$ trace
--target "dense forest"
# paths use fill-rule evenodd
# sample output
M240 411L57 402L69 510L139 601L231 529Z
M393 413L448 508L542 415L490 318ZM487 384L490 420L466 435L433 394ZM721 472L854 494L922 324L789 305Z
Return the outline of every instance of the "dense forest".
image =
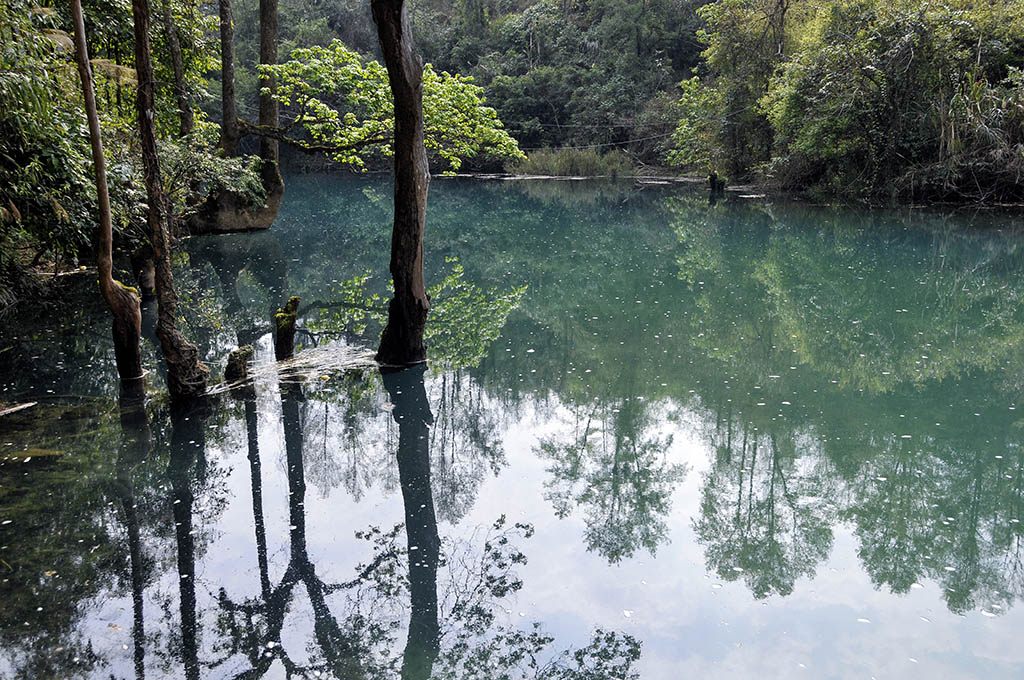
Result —
M413 32L424 61L426 143L433 171L477 170L551 174L713 173L734 183L753 181L833 199L1008 202L1024 199L1024 2L832 0L819 4L792 0L419 0L409 8ZM360 0L278 0L274 58L268 62L258 1L159 0L148 5L148 32L154 73L153 114L163 192L177 232L219 219L226 197L240 205L274 202L275 184L268 180L265 148L281 143L285 172L314 167L382 170L390 165L391 102L368 1ZM64 3L1 0L0 13L0 307L32 282L23 275L28 266L64 267L91 260L98 211L81 87L75 70L70 12ZM146 234L146 190L135 102L138 79L131 4L120 0L84 1L85 26L108 170L115 249L131 253Z

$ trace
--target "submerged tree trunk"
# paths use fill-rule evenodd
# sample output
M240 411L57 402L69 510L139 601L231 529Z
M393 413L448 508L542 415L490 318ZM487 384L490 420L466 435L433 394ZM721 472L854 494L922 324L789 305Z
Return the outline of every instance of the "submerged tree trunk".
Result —
M169 0L162 0L163 19L165 31L169 49L174 80L174 87L179 111L180 131L181 137L190 134L194 127L194 114L189 100L187 86L185 82L183 59L177 28L172 17Z
M379 363L391 365L407 365L424 361L426 357L423 335L429 304L423 277L423 243L429 174L425 149L422 104L422 61L415 52L403 0L372 0L372 9L394 99L395 123L394 149L395 163L394 216L390 268L394 285L394 296L389 305L388 321L383 333L376 358Z
M193 399L205 393L210 370L199 360L197 348L186 340L175 325L177 298L171 270L170 251L170 210L162 190L154 124L154 75L150 56L148 0L132 0L137 78L137 108L141 147L148 206L147 225L154 257L156 290L158 302L157 334L167 367L168 389L173 402Z
M109 197L98 114L96 106L94 88L86 44L84 21L80 0L71 0L71 6L75 38L77 64L82 85L91 143L99 207L98 273L101 292L113 316L113 337L116 364L123 391L140 392L143 375L140 346L141 324L140 298L136 291L114 280L112 274L112 227Z
M290 358L294 355L296 325L299 305L302 298L293 295L284 306L276 311L274 317L274 334L275 358L279 361Z
M220 145L226 156L232 157L237 155L238 151L239 132L238 127L235 89L234 38L231 0L219 0L220 37L221 47L222 124Z

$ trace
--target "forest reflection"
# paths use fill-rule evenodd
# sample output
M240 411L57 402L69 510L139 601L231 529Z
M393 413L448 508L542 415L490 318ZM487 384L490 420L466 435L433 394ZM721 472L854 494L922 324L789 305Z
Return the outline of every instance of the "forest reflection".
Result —
M435 199L439 320L430 368L383 374L362 368L282 381L266 337L273 311L290 293L303 296L299 349L346 347L376 334L373 296L383 292L369 270L380 211L374 188L359 185L336 198L306 197L353 232L317 230L299 214L294 231L191 242L181 290L199 311L187 321L207 358L255 341L260 370L252 386L189 413L171 413L161 404L118 410L104 387L103 346L58 334L38 341L61 350L29 372L66 393L99 395L8 417L5 439L26 463L0 465L1 557L9 567L0 582L0 656L17 677L81 676L271 677L276 673L373 678L479 677L483 668L516 660L510 677L630 677L640 658L640 640L621 631L593 629L588 644L559 640L538 621L510 620L508 602L522 589L532 525L553 516L579 528L580 551L619 570L671 554L681 536L698 544L709 575L742 585L758 599L793 595L823 567L843 535L851 536L860 565L876 587L899 596L923 584L938 583L949 612L1003 614L1024 594L1024 458L1018 400L1024 368L1024 250L998 230L963 232L927 215L888 225L876 214L705 200L695 196L638 197L636 191L499 187L451 185ZM478 527L480 509L497 507L536 481L537 506L519 523L497 516ZM131 611L130 640L112 627L105 600ZM360 539L324 548L333 514ZM39 346L12 340L12 364L26 369ZM340 508L373 508L374 522L356 527ZM696 486L697 502L680 508L682 488ZM459 247L467 238L481 241L481 252Z

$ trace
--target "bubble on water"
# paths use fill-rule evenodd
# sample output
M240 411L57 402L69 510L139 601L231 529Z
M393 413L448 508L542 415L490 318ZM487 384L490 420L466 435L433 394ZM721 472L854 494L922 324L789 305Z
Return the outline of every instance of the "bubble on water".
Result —
M982 611L980 612L983 616L992 618L997 616L995 613L984 610L980 610Z
M857 622L866 624L871 622L869 619L865 618L859 618L858 617Z
M919 583L915 582L909 587L912 589L922 589L923 585Z
M633 610L623 610L623 616L627 618L631 617L633 613Z

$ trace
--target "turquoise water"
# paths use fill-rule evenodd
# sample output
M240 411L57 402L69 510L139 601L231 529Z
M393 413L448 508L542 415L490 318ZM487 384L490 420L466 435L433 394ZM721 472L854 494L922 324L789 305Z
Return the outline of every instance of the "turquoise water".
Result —
M0 335L0 402L39 402L0 422L0 677L338 678L679 678L1009 678L1024 675L1021 629L1024 434L1019 403L1024 375L1024 252L1013 215L843 209L737 196L710 206L704 194L680 185L541 181L497 182L436 178L431 187L426 260L434 307L428 333L430 368L383 376L361 358L376 342L387 289L391 187L379 178L292 177L280 216L270 232L189 240L177 267L187 330L215 369L238 343L255 342L254 389L221 396L206 409L172 415L162 399L158 354L147 344L152 396L145 414L119 414L107 318L88 275L68 286L71 312L8 321ZM297 368L274 367L269 315L291 294L303 297Z

